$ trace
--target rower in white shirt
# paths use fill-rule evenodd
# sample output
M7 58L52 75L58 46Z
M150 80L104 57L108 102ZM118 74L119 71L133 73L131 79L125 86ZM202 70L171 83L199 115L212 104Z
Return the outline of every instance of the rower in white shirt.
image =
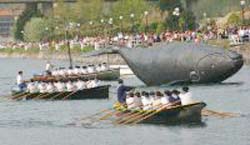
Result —
M138 92L136 92L134 96L134 104L135 108L133 108L137 110L141 109L142 105L141 94Z
M73 81L68 81L66 84L67 93L68 92L72 92L77 90L77 88L74 84L74 83L71 82Z
M46 87L47 89L46 83L42 82L39 82L38 85L39 93L46 93Z
M130 93L128 93L126 97L126 101L127 109L129 109L130 110L135 108L134 99L134 95L131 91Z
M169 99L170 101L171 92L167 90L163 92L165 93L164 94L161 98L161 103L162 105L166 105L170 103Z
M49 82L48 84L47 82L46 91L48 93L52 93L56 92L56 88L53 83L54 82Z
M81 70L81 74L87 74L88 72L87 71L87 67L86 66L82 66Z
M183 87L182 90L182 92L179 96L181 101L181 105L185 105L192 104L194 102L192 98L192 94L189 92L189 88L187 87Z
M27 91L30 93L37 93L38 91L38 89L34 81L32 79L30 83L28 83L27 87Z
M64 68L60 68L58 74L61 76L66 76L67 74L67 70Z
M94 88L99 86L99 80L95 79L94 80L90 80L85 84L87 84L87 88Z
M57 82L55 86L56 86L57 93L58 92L65 92L66 90L66 86L64 82Z
M96 70L97 72L101 72L102 70L102 65L100 64L96 66Z
M144 96L142 98L143 110L151 110L152 108L152 102L149 96L149 93L147 92L145 92Z
M80 75L80 66L76 66L73 70L75 76L76 75Z
M154 109L158 109L161 105L161 97L163 96L161 92L159 91L157 91L155 97L154 96L153 107Z
M103 63L101 66L101 70L104 71L108 70L109 69L106 63Z
M77 90L82 90L86 88L86 83L83 81L79 79L77 80L79 81L75 82L75 86L77 87Z

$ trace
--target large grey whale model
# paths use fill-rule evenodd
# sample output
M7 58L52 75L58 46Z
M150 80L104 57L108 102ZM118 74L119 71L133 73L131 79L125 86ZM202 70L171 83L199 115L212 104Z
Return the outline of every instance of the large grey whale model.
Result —
M243 65L243 60L242 55L235 52L213 46L203 44L187 43L174 42L172 43L163 43L159 45L155 46L151 48L119 48L116 52L120 54L127 63L137 77L149 86L180 83L216 83L221 82L225 80L237 72ZM113 51L109 51L108 53L115 52Z

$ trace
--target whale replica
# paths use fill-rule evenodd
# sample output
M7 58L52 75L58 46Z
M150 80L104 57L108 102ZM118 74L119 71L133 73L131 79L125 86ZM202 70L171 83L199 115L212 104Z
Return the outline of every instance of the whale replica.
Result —
M175 42L172 43L162 43L152 47L146 48L124 48L108 50L101 50L101 51L92 53L92 55L98 55L106 53L118 53L120 54L137 77L145 83L146 85L151 86L168 84L189 83L197 83L201 84L222 82L236 73L243 65L243 56L235 52L224 49L214 46L202 44L189 43Z

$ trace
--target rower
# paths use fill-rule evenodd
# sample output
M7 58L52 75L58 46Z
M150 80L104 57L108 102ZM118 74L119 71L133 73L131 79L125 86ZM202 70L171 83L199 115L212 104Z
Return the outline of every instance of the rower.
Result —
M47 88L45 83L43 82L39 82L38 86L39 92L40 93L46 93L47 91L46 90Z
M35 84L33 79L30 79L32 80L28 83L27 88L27 92L32 93L37 93L38 92L38 88L37 88L36 84Z
M189 91L189 88L187 87L183 87L182 89L182 93L179 95L181 102L182 105L187 105L193 103L192 95Z
M173 98L171 92L169 90L165 90L164 93L164 94L161 99L161 103L162 105L166 105L172 102L174 102L175 99Z
M154 104L152 104L154 109L156 109L160 107L161 103L161 97L163 96L161 92L159 91L157 91L155 97L154 95L153 103Z
M143 110L148 110L152 109L152 104L151 100L149 96L149 93L147 92L145 92L144 96L142 98Z
M66 91L66 86L64 82L62 81L60 82L58 82L54 85L56 86L56 90L59 92L63 92Z
M136 92L134 98L134 109L137 109L135 110L141 109L142 104L141 95L139 92Z
M134 94L135 93L132 92L128 93L126 97L126 101L127 109L131 109L130 110L134 108L135 108L134 98Z
M118 84L117 93L117 98L119 103L121 104L125 104L126 102L126 92L127 92L133 89L133 87L130 87L126 86L123 84L123 80L121 78L118 82L119 86Z
M59 72L57 73L61 76L66 76L67 74L67 70L65 68L61 67L60 69L59 67Z
M108 67L106 63L103 63L101 66L101 70L104 71L108 70Z
M23 78L23 71L19 71L17 77L16 77L18 88L19 86L20 91L24 91L27 87L27 86Z
M79 79L77 80L79 81L75 82L75 86L77 87L77 90L82 90L86 88L86 83L83 81Z
M68 81L66 84L67 93L68 92L72 92L77 90L77 87L73 85L75 84L72 83L72 81Z
M87 83L87 88L94 88L99 86L99 81L96 79L92 80L89 80Z
M92 65L88 65L87 70L88 73L94 73L94 67L93 69Z
M102 65L100 64L99 63L97 67L96 65L96 70L97 72L101 72L102 70Z
M49 82L46 86L46 92L49 93L54 93L56 91L56 87L54 86L53 82Z
M87 74L87 67L86 66L82 66L81 73L82 74Z
M69 68L67 71L67 75L73 75L74 73L73 69L74 68L70 67Z
M75 66L74 70L73 68L74 75L80 75L80 66Z
M172 96L174 99L174 105L181 105L181 101L179 96L180 94L181 93L177 90L173 90L172 92Z

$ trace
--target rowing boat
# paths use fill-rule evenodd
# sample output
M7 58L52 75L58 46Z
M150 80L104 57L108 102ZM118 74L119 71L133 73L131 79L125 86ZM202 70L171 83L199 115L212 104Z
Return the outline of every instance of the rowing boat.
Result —
M119 79L120 75L120 70L118 67L117 69L113 69L99 72L86 74L76 75L59 76L50 76L38 75L34 75L34 77L32 79L35 81L53 81L58 80L56 81L65 80L78 79L89 80L97 78L95 79L106 81L110 81Z
M192 104L181 106L180 105L176 106L169 107L157 113L146 119L141 121L140 123L157 124L174 124L193 123L201 123L202 119L201 114L202 109L206 106L206 103L202 102L198 102ZM118 117L122 116L123 113L127 113L131 112L127 110L123 112L122 112L119 114L117 114L117 118Z
M52 100L50 99L57 100L64 100L65 96L67 100L76 100L93 99L108 99L109 97L109 91L110 85L104 85L106 86L101 86L93 88L81 90L74 92L64 92L66 93L60 92L56 92L48 94L48 93L32 93L27 94L25 98L26 100L37 99ZM18 92L13 90L12 93L14 95L18 95L16 94L21 93L23 92ZM24 98L19 98L22 99ZM43 96L45 97L42 97ZM69 97L66 97L67 96Z

